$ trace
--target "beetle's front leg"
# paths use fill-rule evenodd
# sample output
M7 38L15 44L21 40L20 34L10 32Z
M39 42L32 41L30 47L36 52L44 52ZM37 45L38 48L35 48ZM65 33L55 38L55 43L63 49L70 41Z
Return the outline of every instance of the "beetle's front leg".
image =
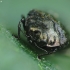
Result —
M18 27L18 39L20 39L20 35L21 27L21 22L19 22Z
M52 52L48 52L47 53L39 54L38 57L40 60L42 56L48 55L54 53Z
M21 28L21 23L22 23L24 30L25 28L25 18L22 14L21 19L19 22L18 27L18 39L20 39L20 32L24 33L23 32L23 30Z
M59 50L58 46L56 47L51 48L53 49L49 49L52 51L48 51L44 53L38 55L38 57L40 60L42 56L48 55L56 52L57 50L58 48ZM47 49L49 50L48 47Z

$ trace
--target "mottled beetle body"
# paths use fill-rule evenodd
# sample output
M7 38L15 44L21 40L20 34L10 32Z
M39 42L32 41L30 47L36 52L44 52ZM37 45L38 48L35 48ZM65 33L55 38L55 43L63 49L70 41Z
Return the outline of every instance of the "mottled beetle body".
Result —
M61 28L60 24L57 24L59 23L55 20L48 14L44 12L37 10L31 10L28 14L26 20L23 16L19 23L18 28L18 37L20 37L21 23L23 23L23 25L26 35L28 41L33 44L37 47L41 49L42 50L46 51L45 55L46 54L49 54L56 51L57 49L58 51L58 48L65 44L67 40L66 36L65 38L65 33L63 29ZM44 55L43 53L42 55Z

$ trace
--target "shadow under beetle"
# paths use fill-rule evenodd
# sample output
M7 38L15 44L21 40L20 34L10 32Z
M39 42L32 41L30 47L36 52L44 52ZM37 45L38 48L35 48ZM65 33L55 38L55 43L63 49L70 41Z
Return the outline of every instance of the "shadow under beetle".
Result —
M54 21L54 18L47 13L37 10L33 10L35 9L31 10L28 14L26 19L23 15L22 17L20 21L19 20L18 29L18 37L20 40L20 31L24 32L23 31L21 28L21 24L22 24L25 31L26 36L28 41L35 46L44 51L46 52L42 54L40 54L38 55L39 59L41 56L48 54L47 55L57 51L58 49L63 47L63 45L67 42L67 38L65 36L65 32L60 25L55 19Z

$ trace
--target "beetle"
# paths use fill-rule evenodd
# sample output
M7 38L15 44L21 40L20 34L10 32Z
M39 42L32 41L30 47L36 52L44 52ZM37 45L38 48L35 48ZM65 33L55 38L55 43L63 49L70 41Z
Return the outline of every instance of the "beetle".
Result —
M21 29L21 25L23 25L24 30L28 41L30 41L28 42L35 45L33 46L35 46L42 50L46 52L47 53L45 53L38 55L38 57L42 56L47 54L47 55L57 51L58 49L64 47L63 45L67 42L67 39L65 35L65 31L63 30L61 26L52 16L45 12L38 10L35 9L31 10L28 14L26 19L24 16L22 16L20 22L19 20L18 29L18 37L20 40L20 31L24 31Z

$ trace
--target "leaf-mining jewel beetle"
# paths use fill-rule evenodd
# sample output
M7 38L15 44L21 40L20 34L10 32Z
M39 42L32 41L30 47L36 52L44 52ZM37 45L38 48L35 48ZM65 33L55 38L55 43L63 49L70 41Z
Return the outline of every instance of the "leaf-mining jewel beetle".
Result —
M42 11L33 9L34 10L31 10L28 14L26 20L24 16L23 15L20 21L19 20L18 29L18 38L20 38L20 31L22 31L21 27L21 23L22 24L25 31L26 36L28 41L33 44L35 45L33 46L35 46L42 50L46 52L46 53L38 55L38 57L48 54L50 54L57 51L59 48L63 47L63 46L67 41L67 39L65 35L65 31L64 31L59 23L51 16L47 13L43 12Z

